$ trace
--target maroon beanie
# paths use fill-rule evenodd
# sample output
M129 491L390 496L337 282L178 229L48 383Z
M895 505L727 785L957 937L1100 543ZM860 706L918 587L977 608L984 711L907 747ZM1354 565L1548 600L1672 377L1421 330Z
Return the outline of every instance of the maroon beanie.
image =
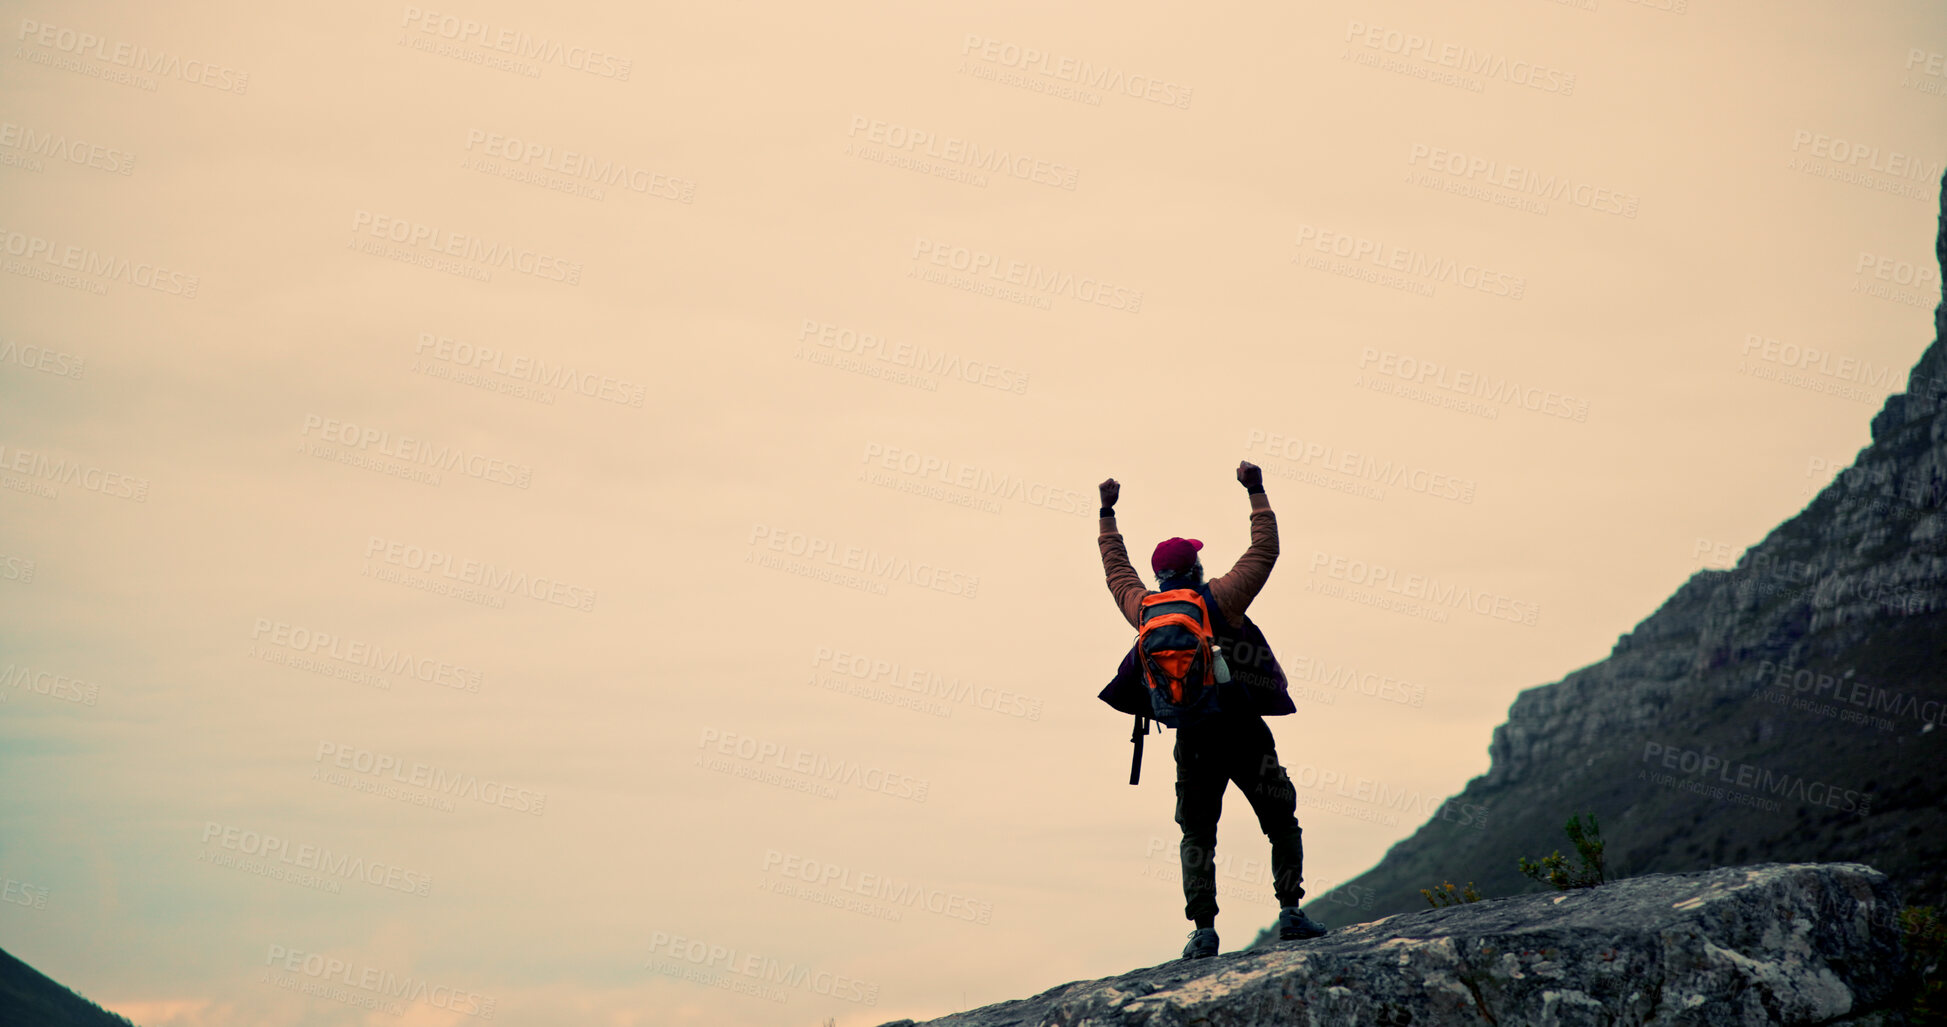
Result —
M1152 556L1152 569L1159 577L1168 572L1175 572L1187 569L1196 561L1198 552L1204 544L1199 540L1173 537L1158 544Z

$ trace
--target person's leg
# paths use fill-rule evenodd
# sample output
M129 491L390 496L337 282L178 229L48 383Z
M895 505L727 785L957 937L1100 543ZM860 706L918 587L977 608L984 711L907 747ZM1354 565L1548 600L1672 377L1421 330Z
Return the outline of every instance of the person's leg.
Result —
M1249 799L1261 828L1271 843L1274 891L1281 907L1299 905L1304 895L1302 884L1302 831L1295 816L1295 788L1277 758L1274 739L1263 717L1254 717L1241 727L1232 749L1232 775Z
M1182 830L1180 857L1186 916L1200 927L1211 927L1218 911L1214 860L1217 828L1225 788L1229 785L1220 751L1213 751L1210 733L1192 731L1188 736L1179 729L1174 750L1177 766L1175 819Z

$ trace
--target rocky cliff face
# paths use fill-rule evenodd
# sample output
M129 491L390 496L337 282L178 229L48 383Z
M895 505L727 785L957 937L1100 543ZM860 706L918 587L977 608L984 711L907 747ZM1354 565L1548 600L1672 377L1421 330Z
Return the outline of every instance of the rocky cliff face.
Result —
M1369 909L1382 914L1427 908L1419 888L1472 880L1489 896L1537 888L1515 872L1515 860L1567 847L1560 828L1571 812L1595 811L1608 838L1612 872L1682 871L1764 859L1864 861L1888 873L1915 903L1940 904L1947 895L1947 845L1943 845L1943 702L1947 700L1947 353L1941 341L1947 310L1945 290L1931 346L1871 423L1872 442L1807 507L1746 552L1732 570L1698 572L1651 615L1618 640L1609 658L1519 695L1491 740L1491 770L1467 785L1458 802L1491 805L1495 815L1486 830L1432 820L1340 891L1376 899ZM1329 892L1307 908L1324 923L1343 923L1351 903ZM1947 178L1943 181L1936 255L1947 265Z
M1309 941L1288 942L1193 962L1180 960L1114 977L1060 986L1036 996L927 1021L927 1027L1266 1027L1292 1025L1476 1025L1552 1027L1621 1023L1655 1025L1800 1025L1871 1022L1870 1015L1900 1001L1905 988L1894 889L1885 876L1860 864L1772 865L1640 877L1561 895L1521 896L1392 917ZM918 1027L903 1019L883 1027Z

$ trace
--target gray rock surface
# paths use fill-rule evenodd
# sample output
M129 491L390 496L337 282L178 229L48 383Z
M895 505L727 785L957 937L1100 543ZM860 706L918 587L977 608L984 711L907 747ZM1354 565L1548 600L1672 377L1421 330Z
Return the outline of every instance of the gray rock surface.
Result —
M1572 1027L1576 1025L1809 1025L1839 1022L1871 1023L1904 984L1898 923L1899 896L1888 878L1865 864L1773 864L1631 878L1573 892L1525 895L1389 917L1302 942L1285 942L1193 962L1178 960L1100 980L1070 983L1037 995L925 1021L927 1027L1312 1027L1473 1025ZM911 1019L882 1027L917 1027Z

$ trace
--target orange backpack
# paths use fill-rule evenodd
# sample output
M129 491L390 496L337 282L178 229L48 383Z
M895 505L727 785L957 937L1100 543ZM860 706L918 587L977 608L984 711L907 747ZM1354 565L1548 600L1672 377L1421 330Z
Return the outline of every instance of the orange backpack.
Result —
M1217 686L1230 678L1216 642L1202 592L1193 588L1180 588L1146 595L1140 605L1136 653L1153 710L1150 718L1175 729L1217 711Z

